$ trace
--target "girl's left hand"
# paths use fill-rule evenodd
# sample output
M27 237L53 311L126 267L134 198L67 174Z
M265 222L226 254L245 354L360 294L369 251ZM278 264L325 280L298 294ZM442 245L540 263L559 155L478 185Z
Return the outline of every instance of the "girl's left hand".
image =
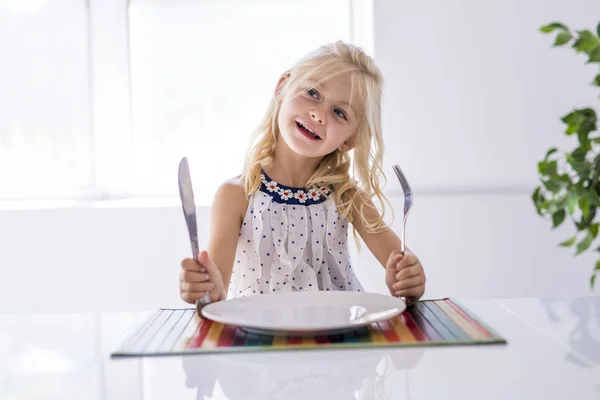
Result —
M397 250L393 251L390 256L386 265L386 283L391 294L398 297L405 297L411 303L421 298L425 291L425 285L426 279L423 267L420 261L416 255L407 249L404 256Z

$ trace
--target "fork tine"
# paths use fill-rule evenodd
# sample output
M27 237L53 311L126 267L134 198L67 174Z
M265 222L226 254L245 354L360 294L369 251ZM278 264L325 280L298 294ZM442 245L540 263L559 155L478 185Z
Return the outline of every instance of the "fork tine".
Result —
M413 200L412 190L406 178L399 165L393 165L393 169L396 174L399 181L402 187L404 194L404 213L403 220L400 237L401 243L401 254L404 255L405 253L405 232L406 220L411 209Z
M397 176L404 191L406 195L412 195L412 191L410 186L404 174L399 166L400 165L395 165L392 167Z

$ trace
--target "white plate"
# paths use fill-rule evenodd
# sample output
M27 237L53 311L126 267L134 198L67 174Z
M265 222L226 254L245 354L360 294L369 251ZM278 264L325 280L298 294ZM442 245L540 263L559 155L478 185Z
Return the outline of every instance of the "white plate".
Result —
M308 292L301 291L297 292L285 292L231 299L210 304L202 308L202 315L207 318L220 323L235 325L249 331L274 335L289 334L297 335L339 332L354 329L365 326L377 321L389 319L402 313L407 308L404 300L393 296L362 292L340 291L326 291Z

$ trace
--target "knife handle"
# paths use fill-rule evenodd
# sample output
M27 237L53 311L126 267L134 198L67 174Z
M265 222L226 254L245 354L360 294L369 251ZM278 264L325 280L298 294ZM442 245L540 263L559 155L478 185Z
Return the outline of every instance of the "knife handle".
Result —
M212 302L209 293L206 293L202 298L197 300L196 302L196 306L199 311L203 306L210 304Z
M197 238L198 237L194 236L191 239L191 244L193 255L194 261L198 262L199 247ZM205 296L200 299L196 301L196 306L199 311L203 306L208 304L211 303L210 293L206 293ZM207 270L203 269L200 271L204 272Z
M200 262L198 261L199 247L197 237L198 236L192 236L190 239L193 258L196 262Z

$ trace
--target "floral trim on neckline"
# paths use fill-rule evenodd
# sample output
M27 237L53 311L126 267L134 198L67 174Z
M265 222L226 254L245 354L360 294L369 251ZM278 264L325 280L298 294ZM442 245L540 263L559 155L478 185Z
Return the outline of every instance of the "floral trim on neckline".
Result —
M329 195L331 194L332 188L322 187L321 188L313 187L309 189L301 188L295 188L280 184L273 180L263 171L261 171L261 186L260 190L272 197L275 202L284 204L307 205L318 204L324 202L329 199Z

